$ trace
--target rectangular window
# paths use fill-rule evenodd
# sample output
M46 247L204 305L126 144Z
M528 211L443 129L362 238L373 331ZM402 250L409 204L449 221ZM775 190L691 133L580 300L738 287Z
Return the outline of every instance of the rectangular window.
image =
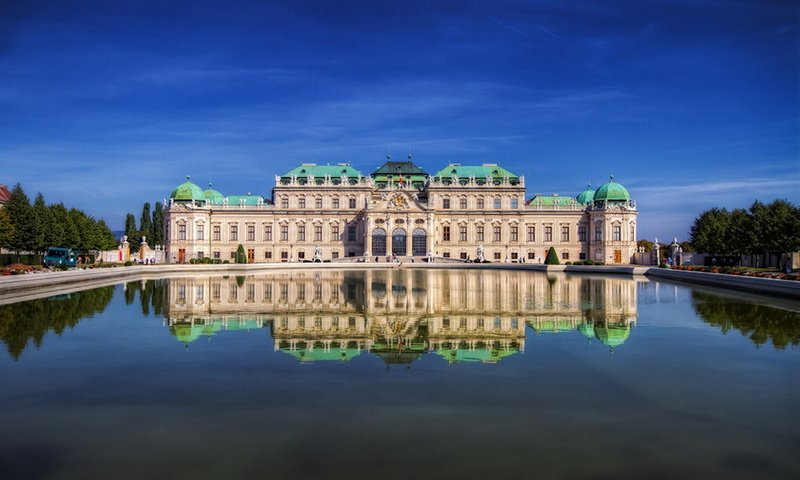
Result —
M286 251L282 251L280 257L281 255L281 260L282 262L286 262L288 259L288 252Z
M351 209L355 209L356 207L356 199L354 198L349 198L349 202L348 200L350 210Z
M339 252L335 250L332 253L332 258L334 259L338 259L339 257Z
M466 242L467 240L467 227L465 226L460 226L459 229L459 241L462 242Z
M501 240L501 226L494 226L493 229L493 241L496 242L500 242Z
M271 225L267 225L266 227L265 225L264 236L264 240L267 241L272 241L272 227Z
M355 242L356 240L356 227L354 226L349 226L348 229L348 241L351 242Z
M450 227L448 226L443 226L443 241L445 242L449 242L450 240Z
M178 239L181 240L186 240L186 226L185 224L181 224L179 225L178 226Z
M196 225L196 240L204 240L204 226L203 224L200 224Z
M621 239L621 226L615 224L612 228L612 240L615 241L620 241Z
M233 251L231 252L230 253L230 258L235 260L236 258L236 253L237 252Z
M339 226L338 224L335 224L331 225L331 241L339 241L340 232L339 231Z
M544 241L547 242L552 242L552 226L546 226L545 228Z
M476 227L476 238L477 242L483 242L484 240L484 226L480 225Z
M297 230L297 239L300 243L305 241L306 231L305 225L298 225Z
M301 251L298 251L298 259L301 260L301 261L305 259L305 253L303 250L299 250ZM304 292L304 286L302 285L300 285L302 291Z
M463 197L459 199L459 208L463 210L466 210L467 208L467 199Z
M483 197L478 197L477 200L477 209L481 210L485 208L485 202Z
M255 241L256 237L255 229L255 225L247 225L247 240L250 241Z
M569 242L570 240L569 227L567 226L562 226L561 229L561 241L564 242Z
M461 259L465 260L467 257L467 252L460 252L460 259Z
M443 198L442 208L445 209L450 209L450 199L448 198Z
M494 203L493 209L500 209L501 207L501 198L499 197L495 197L493 201Z
M323 205L323 201L321 197L316 197L315 200L315 208L318 209L322 209Z
M511 208L513 209L517 209L518 207L518 198L514 197L512 197L511 200Z
M535 258L535 252L533 251L529 251L527 255L527 258L530 260L534 260Z
M301 209L305 209L306 207L306 201L305 197L299 197L298 200L298 207Z
M443 254L443 257L446 258L450 258L450 252L445 251Z
M569 260L569 252L565 252L567 251L563 252L562 251L561 259L564 260Z
M265 253L265 259L270 260L272 259L272 250L266 250Z
M531 225L527 226L527 241L532 243L535 242L535 226L529 226Z
M215 251L214 253L213 251L213 258L218 259L222 258L219 251Z
M204 258L205 254L204 256L204 251L198 251L197 254L197 258Z
M280 240L283 241L288 241L288 226L286 225L281 225L280 230L281 228L280 235Z
M579 226L578 229L578 233L579 241L581 242L585 242L586 240L586 227L584 226Z
M215 241L220 241L221 239L221 226L219 225L213 225L213 233L212 233L214 242Z
M315 225L314 230L314 235L315 241L322 241L322 226L320 225Z
M598 223L595 226L595 241L602 241L602 224Z
M289 207L289 200L287 196L285 196L281 198L281 207L285 209L288 209Z
M230 240L233 241L238 241L238 226L236 225L230 225Z
M510 227L510 231L511 241L513 242L517 242L518 240L518 226L512 226Z
M494 252L494 260L498 261L501 260L501 253L499 252Z
M335 210L336 209L340 208L340 201L338 197L334 197L332 200L332 206Z

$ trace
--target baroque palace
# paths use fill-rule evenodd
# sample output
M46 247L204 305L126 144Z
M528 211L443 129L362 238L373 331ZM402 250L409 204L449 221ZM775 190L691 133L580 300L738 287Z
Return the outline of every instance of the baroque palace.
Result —
M166 260L179 263L202 257L232 261L240 244L244 247L248 262L336 261L355 256L366 261L383 260L387 257L432 257L499 262L525 262L542 263L550 247L554 247L562 262L588 259L610 263L630 263L636 249L637 208L627 189L612 179L595 190L590 186L576 197L536 194L527 199L525 179L494 163L471 166L452 163L431 176L413 162L410 155L407 161L388 161L367 176L348 164L329 165L303 164L275 178L271 199L253 194L224 196L210 186L206 191L188 180L172 190L166 212Z

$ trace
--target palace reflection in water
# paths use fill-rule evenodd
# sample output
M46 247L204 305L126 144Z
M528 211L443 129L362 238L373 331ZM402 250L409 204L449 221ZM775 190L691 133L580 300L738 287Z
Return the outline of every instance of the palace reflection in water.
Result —
M170 279L164 319L174 335L187 345L200 337L217 334L222 331L261 328L271 324L275 350L287 353L303 361L348 360L367 351L389 363L409 363L426 353L435 353L449 362L495 362L525 349L526 323L537 333L579 332L612 348L626 342L637 319L637 282L630 278L532 274L528 272L467 270L451 271L407 269L402 270L302 273L241 277L197 277Z

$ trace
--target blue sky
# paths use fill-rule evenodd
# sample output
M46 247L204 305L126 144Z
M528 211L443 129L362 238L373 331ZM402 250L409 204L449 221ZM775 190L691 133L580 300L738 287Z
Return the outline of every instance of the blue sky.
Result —
M529 193L578 194L589 181L597 187L611 175L628 187L640 208L640 235L684 238L696 213L713 206L746 207L757 199L786 198L800 204L800 7L796 2L744 1L447 1L132 2L53 2L12 0L0 3L0 184L21 182L31 197L40 190L50 202L63 200L121 229L126 211L139 215L143 202L162 200L188 174L203 187L211 180L223 194L252 193L270 195L275 175L302 162L331 163L350 162L366 174L383 163L387 152L404 159L410 150L420 166L434 172L448 163L497 162L526 178Z

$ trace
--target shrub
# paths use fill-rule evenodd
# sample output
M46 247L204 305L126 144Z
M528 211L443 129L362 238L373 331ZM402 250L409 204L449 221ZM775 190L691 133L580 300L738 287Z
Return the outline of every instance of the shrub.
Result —
M221 262L224 264L228 264L230 263L227 259Z
M567 265L573 265L573 262L569 261L568 261L564 264Z
M126 261L125 263L124 261L124 266L131 266L132 264L132 262L130 261Z
M584 265L586 265L590 266L595 264L594 260L588 259L584 261Z
M605 265L605 262L603 261L598 261L594 262L594 265L601 265L599 266Z
M245 254L245 250L242 244L239 244L237 248L236 255L236 263L247 263L247 259Z
M659 264L659 268L667 268L667 267L666 263L663 263L663 262Z
M545 264L550 265L560 265L560 262L558 256L554 247L550 247L550 249L549 249L545 260Z

